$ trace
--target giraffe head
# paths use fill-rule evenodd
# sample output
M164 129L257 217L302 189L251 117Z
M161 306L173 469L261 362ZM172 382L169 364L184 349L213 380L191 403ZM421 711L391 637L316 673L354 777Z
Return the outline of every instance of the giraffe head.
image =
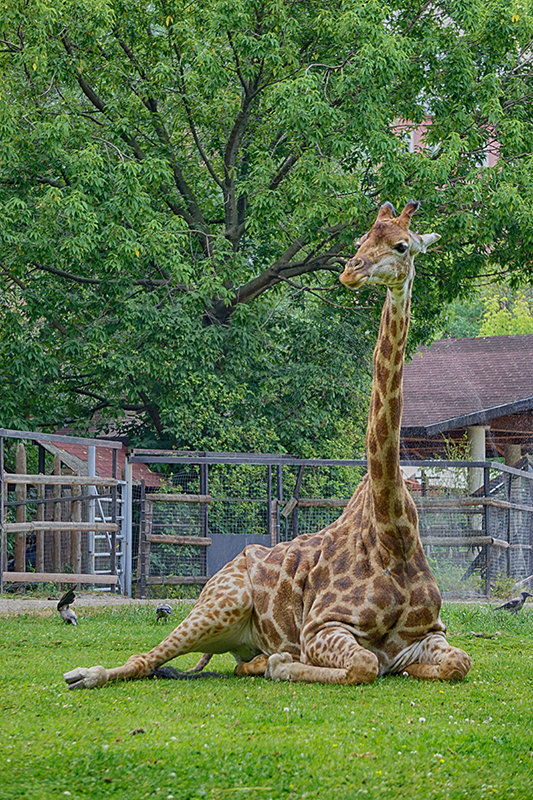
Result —
M425 253L428 247L441 238L437 233L418 234L410 230L411 218L420 206L417 202L411 201L405 205L400 215L396 217L393 206L387 202L381 206L376 220L371 229L356 242L358 249L355 255L345 265L339 281L349 288L358 290L364 283L373 284L383 284L391 288L399 288L414 277L414 257L420 252Z

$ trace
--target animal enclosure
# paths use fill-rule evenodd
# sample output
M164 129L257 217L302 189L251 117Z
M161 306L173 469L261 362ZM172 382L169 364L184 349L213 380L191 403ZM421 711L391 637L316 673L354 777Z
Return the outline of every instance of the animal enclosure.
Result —
M43 456L42 443L56 440L57 447L71 445L72 437L48 437L44 434L1 431L1 578L6 587L52 582L84 585L140 597L161 596L177 590L195 595L207 579L251 542L269 546L320 530L337 519L367 469L364 460L309 460L280 455L133 450L128 454L120 476L116 457L110 459L112 477L84 474L59 474L58 459ZM524 456L517 470L496 462L430 461L401 462L418 511L421 540L444 597L488 596L533 574L533 468L530 456ZM73 439L92 447L120 453L121 442ZM134 465L150 465L150 478L135 483L130 476ZM472 469L480 474L481 485L473 493L469 488ZM27 465L23 461L21 443L25 441Z
M0 583L10 586L51 583L87 585L114 590L124 591L124 483L117 478L117 450L122 446L120 442L104 442L78 438L1 430L0 435L1 526L2 530ZM45 445L68 444L84 445L89 455L86 475L66 468L58 451L53 456L45 451ZM104 477L96 474L96 450L112 451L112 476ZM15 470L6 471L6 459Z
M365 461L304 460L281 456L230 454L169 454L135 451L130 459L168 465L170 486L161 494L141 490L138 500L139 508L138 558L135 567L138 596L150 596L158 585L200 585L249 542L268 545L320 530L338 517L365 471ZM405 462L409 486L418 509L420 532L424 548L445 597L489 596L496 586L525 579L532 574L533 508L533 473L529 458L525 456L517 470L495 462L432 461ZM483 484L474 493L468 489L470 470L481 470Z

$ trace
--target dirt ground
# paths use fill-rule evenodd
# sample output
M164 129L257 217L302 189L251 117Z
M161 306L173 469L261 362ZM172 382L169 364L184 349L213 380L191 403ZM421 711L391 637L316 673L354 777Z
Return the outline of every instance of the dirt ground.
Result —
M0 617L18 614L34 613L39 615L46 616L57 613L56 607L60 594L50 595L50 599L34 598L20 595L11 597L4 595L0 595ZM129 606L154 606L167 601L160 599L149 599L139 600L115 594L103 593L77 593L73 608L92 607ZM174 605L181 603L187 603L187 601L173 599L169 602Z

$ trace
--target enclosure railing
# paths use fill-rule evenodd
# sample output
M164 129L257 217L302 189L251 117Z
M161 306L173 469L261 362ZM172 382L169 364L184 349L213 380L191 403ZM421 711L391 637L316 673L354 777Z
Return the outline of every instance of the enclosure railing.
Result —
M220 540L236 541L246 535L246 543L272 544L321 529L338 517L365 471L366 462L362 460L304 459L283 455L133 450L130 456L131 462L165 466L170 492L188 493L195 498L203 513L202 524L177 500L167 507L165 521L150 519L150 537L158 525L159 555L154 554L155 574L150 575L150 559L139 565L138 575L143 577L143 591L148 583L165 584L165 573L169 583L200 583L224 564L208 557L214 551L231 554L235 549L220 546ZM419 512L421 541L444 594L489 596L496 583L522 581L532 574L533 510L533 472L530 460L526 456L523 469L514 469L498 462L442 460L402 461L402 466ZM468 475L473 470L482 470L483 484L474 492L470 492ZM180 564L179 545L170 548L171 541L164 536L189 536ZM190 536L200 536L214 547L193 547ZM200 493L209 493L209 504L201 501ZM191 557L198 555L195 567L191 571ZM157 505L163 510L166 504L162 499ZM205 555L209 569L205 571Z
M121 512L124 499L121 489L125 484L117 478L117 450L123 446L121 442L6 429L0 429L0 592L6 583L37 583L86 584L124 590L119 562L123 554L120 548L125 541L124 516ZM60 454L54 457L53 474L45 474L45 454L43 443L83 445L87 447L89 475L62 474ZM96 451L104 447L112 450L112 477L98 477L95 473ZM15 458L15 472L7 472L5 468L5 439L18 441ZM25 442L38 445L37 473L28 474Z

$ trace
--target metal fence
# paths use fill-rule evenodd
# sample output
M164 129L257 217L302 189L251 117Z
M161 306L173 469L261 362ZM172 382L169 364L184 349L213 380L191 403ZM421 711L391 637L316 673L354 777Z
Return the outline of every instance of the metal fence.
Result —
M132 450L125 462L123 479L117 478L117 457L122 443L0 429L0 587L42 583L74 583L144 596L163 596L177 590L195 595L208 578L252 542L268 546L323 529L338 517L367 469L364 461L300 459L282 455ZM494 462L432 461L402 462L403 471L418 509L421 540L443 594L450 597L488 596L497 589L500 594L533 574L533 461L526 455L516 469ZM59 474L44 467L43 442L84 443L88 449L87 474ZM96 476L96 452L100 447L113 450L112 476ZM14 445L23 441L33 448L32 463L23 469L15 466ZM152 486L132 481L134 464L146 464L156 476ZM10 470L5 467L4 442L8 442ZM472 476L481 484L472 490Z
M321 529L338 517L366 469L365 461L313 460L261 454L187 453L152 451L133 451L129 459L165 471L168 486L159 494L146 490L139 492L138 507L139 531L135 548L139 556L134 566L138 597L162 592L161 586L199 586L250 542L270 545ZM517 470L496 462L431 461L401 462L418 509L422 542L443 594L450 597L489 596L494 589L502 591L532 574L533 512L533 468L527 456ZM474 471L481 475L482 485L473 492L469 488Z

